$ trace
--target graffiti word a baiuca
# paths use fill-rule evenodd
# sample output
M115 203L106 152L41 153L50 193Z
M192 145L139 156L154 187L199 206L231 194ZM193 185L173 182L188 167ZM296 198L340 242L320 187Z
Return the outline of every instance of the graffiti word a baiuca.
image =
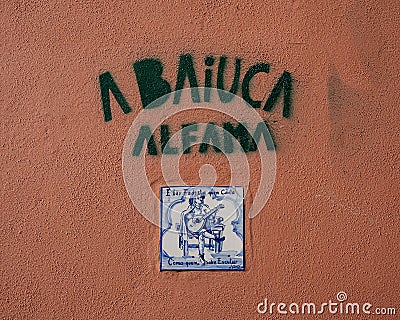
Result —
M171 85L163 76L163 72L164 68L161 60L153 58L144 58L133 63L133 67L136 77L143 108L147 108L151 104L152 109L161 105L166 101L160 97L168 98L167 94L171 93L172 89ZM271 112L277 104L279 97L283 96L283 110L282 114L286 119L290 116L292 104L292 76L288 71L284 71L280 76L273 87L263 107L261 101L251 99L250 84L255 75L259 73L264 73L268 74L270 70L270 64L266 63L256 63L248 68L244 75L241 84L242 97L248 104L254 108L263 108L264 111ZM179 104L180 98L179 90L184 88L186 79L188 79L189 85L192 89L192 101L200 103L202 100L208 103L210 98L204 90L204 96L200 97L199 91L194 88L203 87L209 88L213 87L215 58L211 56L204 57L204 84L199 83L196 73L193 57L189 54L184 54L179 57L173 100L173 104ZM111 73L108 71L99 75L99 82L101 94L102 106L105 122L112 120L112 116L110 104L110 91L119 106L125 114L129 113L133 110L128 103L124 95L115 81ZM217 69L216 88L221 90L225 90L235 95L239 91L242 68L242 60L239 58L235 58L235 68L232 83L230 88L225 88L225 71L227 63L227 57L220 56ZM219 98L222 103L228 103L232 100L232 95L225 95L220 91ZM156 104L152 103L157 100Z

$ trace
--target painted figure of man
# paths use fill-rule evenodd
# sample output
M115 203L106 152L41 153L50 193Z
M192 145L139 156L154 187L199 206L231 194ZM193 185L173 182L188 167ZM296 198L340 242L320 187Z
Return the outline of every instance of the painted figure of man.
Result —
M189 199L189 206L182 214L180 231L181 241L180 245L186 256L188 252L188 239L192 237L196 238L198 241L198 251L201 264L205 264L204 249L205 251L205 238L212 239L216 242L221 242L225 240L225 237L218 238L210 232L216 221L216 212L224 206L220 205L213 209L211 209L208 205L204 203L205 193L200 194Z

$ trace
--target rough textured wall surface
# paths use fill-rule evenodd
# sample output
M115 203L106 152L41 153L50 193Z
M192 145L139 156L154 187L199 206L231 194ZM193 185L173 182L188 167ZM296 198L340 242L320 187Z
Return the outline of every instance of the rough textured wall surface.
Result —
M0 319L183 319L196 318L241 319L273 318L277 315L258 314L256 308L265 297L274 302L328 301L344 290L353 302L369 301L375 306L400 308L399 165L399 24L400 6L398 1L257 1L253 3L233 1L149 1L144 2L94 1L63 2L11 1L1 3L1 144ZM262 99L284 70L288 70L294 79L291 117L283 119L280 106L268 118L277 146L277 176L271 197L260 214L246 223L246 271L239 272L159 272L159 230L136 212L125 190L121 167L121 154L126 132L142 107L132 63L148 56L163 60L165 77L174 86L179 55L189 52L194 58L201 83L206 55L227 56L232 75L234 57L241 57L245 69L257 62L271 63L271 73L253 84L253 94ZM109 70L134 111L125 115L112 97L113 121L104 122L98 76ZM214 162L224 184L224 164L214 152L188 155L183 163ZM155 159L147 168L157 190L163 183ZM185 172L188 183L199 183L197 167ZM249 162L257 167L258 159L249 155ZM324 314L320 318L335 319L333 314ZM310 319L308 315L291 315L295 318ZM251 194L247 194L246 205L251 205Z

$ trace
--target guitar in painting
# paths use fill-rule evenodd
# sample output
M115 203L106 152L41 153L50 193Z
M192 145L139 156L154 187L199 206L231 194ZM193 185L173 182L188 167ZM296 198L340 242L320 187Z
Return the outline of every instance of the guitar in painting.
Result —
M197 233L206 227L205 226L205 225L208 218L219 210L224 208L224 204L219 204L219 205L205 213L206 214L199 214L187 217L185 217L185 223L189 232L193 233Z

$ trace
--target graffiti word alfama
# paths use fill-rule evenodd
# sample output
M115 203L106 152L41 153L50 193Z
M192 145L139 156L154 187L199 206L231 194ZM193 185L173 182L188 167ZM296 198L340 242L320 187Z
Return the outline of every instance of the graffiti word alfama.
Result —
M133 63L133 69L136 77L143 108L160 106L165 102L161 97L168 98L167 94L171 93L171 85L167 80L163 78L163 72L164 68L161 60L154 58L144 58ZM241 87L242 97L248 104L254 108L259 108L263 107L264 111L271 112L274 108L280 96L283 96L283 117L287 118L290 116L292 103L292 84L293 80L291 74L287 71L283 71L273 87L264 105L262 106L262 101L252 99L250 91L250 83L254 76L259 73L264 73L268 74L270 70L270 64L266 63L256 63L248 68L241 82ZM204 74L205 84L200 84L197 78L193 58L190 54L184 54L179 57L176 79L175 90L173 104L179 104L180 94L175 92L184 88L186 79L188 79L190 88L196 88L201 86L208 87L212 87L213 79L213 66L215 62L215 58L211 56L205 57L204 62L205 67ZM132 109L126 99L113 77L111 73L108 71L99 75L99 82L101 95L102 107L105 122L112 120L112 116L110 102L110 91L119 106L125 114L130 113ZM227 63L227 56L220 56L217 69L217 80L216 85L217 89L228 91L233 94L237 94L240 85L242 61L240 58L235 58L235 68L232 83L230 88L225 88L225 71ZM219 97L222 103L227 103L231 101L232 95L223 94L223 92L219 92ZM193 102L200 102L200 95L192 95ZM205 96L203 101L207 101L209 97Z
M156 139L153 133L155 130L146 124L141 126L133 147L132 156L140 156L144 147L147 147L147 154L154 155L164 154L168 155L187 154L192 152L192 147L198 144L198 151L201 153L207 153L210 146L217 153L223 152L225 154L242 151L246 153L258 150L262 143L265 143L267 150L275 150L275 145L273 139L269 132L268 125L266 122L259 122L254 130L250 129L247 124L226 122L219 126L211 122L206 124L194 123L182 124L179 136L173 140L181 141L172 145L170 127L166 124L162 124L159 129L160 140ZM177 136L175 133L172 137Z

